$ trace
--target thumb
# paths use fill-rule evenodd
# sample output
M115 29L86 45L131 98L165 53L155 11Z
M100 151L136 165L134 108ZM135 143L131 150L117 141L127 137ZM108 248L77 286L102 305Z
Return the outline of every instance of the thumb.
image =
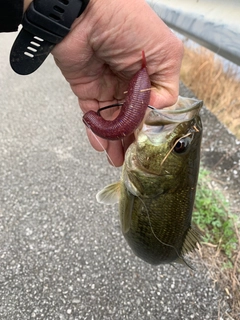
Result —
M177 76L176 75L175 79L171 79L172 82L166 86L166 82L165 84L161 86L152 84L151 90L150 101L150 105L158 109L168 107L176 103L179 93L179 77Z

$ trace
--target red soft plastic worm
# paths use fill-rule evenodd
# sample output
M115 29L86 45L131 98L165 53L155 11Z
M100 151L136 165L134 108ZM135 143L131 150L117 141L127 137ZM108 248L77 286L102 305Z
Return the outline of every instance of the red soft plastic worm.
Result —
M129 135L135 131L141 123L143 119L150 100L150 92L151 84L147 70L146 65L146 60L145 55L143 50L142 55L142 67L133 77L130 81L127 91L126 99L122 106L119 114L114 120L110 121L103 118L96 112L92 110L86 113L83 117L83 121L87 127L91 129L93 133L94 133L98 136L108 140L118 140L123 138Z

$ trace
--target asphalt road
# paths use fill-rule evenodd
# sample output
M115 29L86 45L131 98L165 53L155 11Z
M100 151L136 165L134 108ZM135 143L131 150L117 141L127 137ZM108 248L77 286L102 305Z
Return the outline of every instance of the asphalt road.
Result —
M223 315L228 308L227 297L212 281L208 276L207 268L203 268L200 263L195 265L196 271L192 271L181 265L174 268L169 265L153 267L136 258L126 244L120 230L117 208L104 206L97 203L95 197L96 192L107 184L118 180L120 171L109 166L103 154L97 153L89 146L76 97L71 93L70 89L50 57L38 71L28 76L17 76L10 68L8 61L8 54L15 35L0 34L0 120L0 244L0 320L11 320L39 319L46 320L77 320L81 319L94 320L134 320L173 320L177 319L188 320L193 319L202 320L229 319Z

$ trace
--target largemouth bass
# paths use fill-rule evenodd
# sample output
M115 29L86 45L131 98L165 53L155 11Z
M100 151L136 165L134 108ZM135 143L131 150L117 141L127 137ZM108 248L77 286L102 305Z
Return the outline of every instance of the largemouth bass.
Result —
M106 187L97 194L97 200L102 203L109 204L119 202L120 221L123 234L128 244L137 256L147 262L153 265L176 262L185 263L184 255L195 249L199 240L199 233L191 224L194 201L199 169L202 126L199 112L202 106L202 101L194 99L180 97L175 105L161 110L153 109L146 115L143 126L136 133L136 141L130 145L126 153L122 173L121 180Z

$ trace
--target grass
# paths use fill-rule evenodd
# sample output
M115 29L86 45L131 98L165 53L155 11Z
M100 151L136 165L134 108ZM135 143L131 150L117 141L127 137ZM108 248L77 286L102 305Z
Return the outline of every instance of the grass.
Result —
M237 222L238 217L230 213L229 203L226 200L223 194L220 190L215 190L211 188L210 172L201 168L199 176L199 186L198 191L196 195L195 202L195 210L193 216L194 220L201 230L205 230L204 231L203 241L207 243L213 243L217 244L218 248L228 257L230 262L233 255L237 248L237 244L238 240L237 236L235 232L235 226Z
M240 241L239 218L238 216L231 214L231 209L229 204L226 200L225 194L213 187L212 181L213 179L208 171L201 169L199 176L198 188L195 203L195 210L193 214L193 219L203 232L202 246L200 252L203 258L202 260L206 265L212 279L222 287L228 295L231 303L231 314L230 319L240 319ZM221 60L208 50L199 46L194 47L190 45L187 39L184 41L185 47L185 51L181 71L181 80L194 94L198 98L203 100L208 109L216 115L221 122L225 124L232 133L240 140L240 80L238 68L232 68L224 66Z
M204 48L200 47L193 48L188 46L188 41L185 41L185 51L181 71L181 79L186 86L191 89L196 96L203 101L208 107L218 118L218 119L228 127L230 131L240 139L240 81L238 76L237 78L237 66L235 69L231 68L225 68L221 60L216 58L216 55Z
M212 178L209 171L201 168L199 174L198 187L195 200L195 208L193 214L193 220L199 227L203 234L202 243L201 254L206 263L211 276L226 292L230 298L232 313L231 311L232 316L240 315L240 237L238 216L232 214L230 210L230 206L222 192L213 188L212 183Z

